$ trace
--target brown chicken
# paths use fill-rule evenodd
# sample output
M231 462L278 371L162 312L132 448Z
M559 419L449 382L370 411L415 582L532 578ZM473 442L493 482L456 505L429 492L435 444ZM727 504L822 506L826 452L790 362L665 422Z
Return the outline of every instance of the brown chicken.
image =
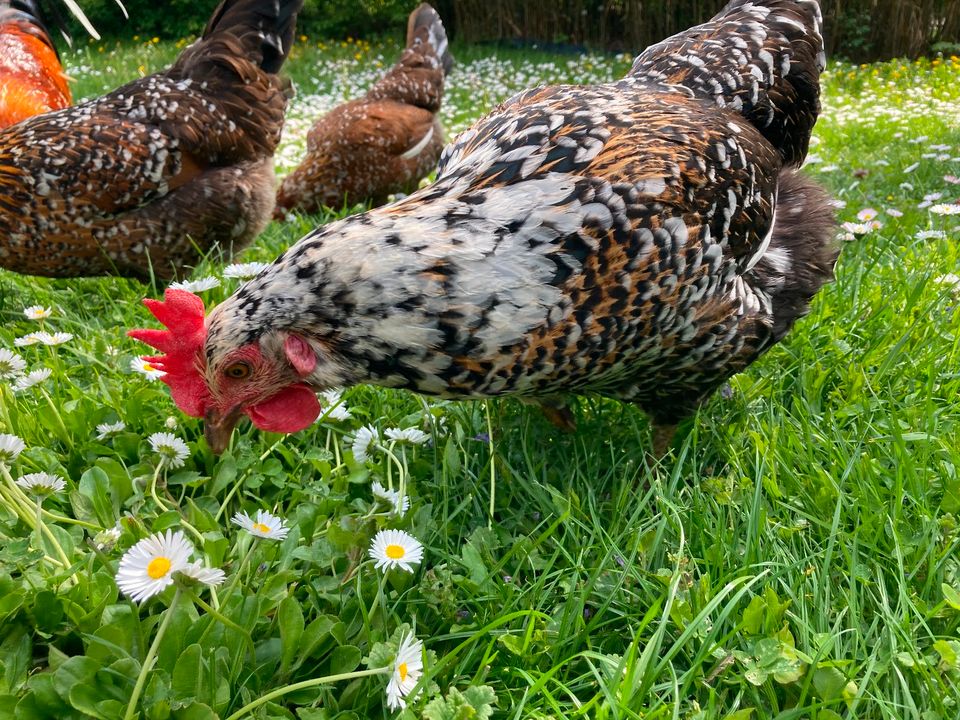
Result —
M389 194L415 190L420 180L435 168L444 144L442 129L436 115L440 109L445 79L453 64L441 18L432 7L425 3L417 7L409 16L406 48L396 65L361 98L337 107L314 123L307 139L307 154L301 165L285 178L278 192L276 218L282 218L287 211L318 212L322 206L338 208L345 202L372 201L375 205L384 204Z
M289 88L277 75L294 38L296 17L304 0L222 0L202 35L168 70L136 80L104 96L69 108L35 117L0 132L0 266L19 273L61 277L108 274L166 279L177 275L215 245L228 254L245 246L267 225L273 208L275 184L272 157L281 133Z
M181 410L205 419L205 434L214 451L225 448L234 425L246 414L261 429L289 433L310 426L321 410L313 391L367 382L454 399L512 395L541 405L558 424L570 425L574 417L564 405L567 395L595 394L635 403L652 417L656 454L663 454L675 423L691 415L732 375L744 369L785 336L832 273L837 254L832 211L826 192L796 170L805 156L819 109L819 74L824 66L821 12L816 0L734 0L714 19L645 50L622 80L594 86L552 86L519 93L463 133L443 154L435 183L394 204L315 229L205 317L202 300L184 291L169 290L166 303L150 302L152 311L169 329L132 333L166 354L154 359Z
M35 115L67 107L72 103L71 93L56 49L45 26L36 0L11 0L0 2L0 130Z

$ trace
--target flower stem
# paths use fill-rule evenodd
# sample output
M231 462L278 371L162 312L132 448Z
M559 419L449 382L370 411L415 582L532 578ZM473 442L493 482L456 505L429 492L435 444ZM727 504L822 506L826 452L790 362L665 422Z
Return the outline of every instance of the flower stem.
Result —
M162 463L158 463L149 486L149 493L155 502L162 512L166 512L169 508L161 501L156 492L156 487L160 472L163 466Z
M210 615L226 626L231 628L238 632L247 642L251 655L252 660L255 654L255 647L249 632L238 624L228 618L203 600L195 593L190 590L190 599Z
M97 525L85 521L56 514L46 510L43 510L43 515L50 520L57 522L76 525L96 532L100 532L105 529Z
M381 674L388 674L393 670L389 667L384 667L333 675L303 681L282 687L267 694L249 703L236 712L229 716L225 720L237 720L264 704L282 696L299 690L322 685L331 684L336 682Z
M57 407L53 402L51 397L42 387L40 391L50 409L53 417L56 421L57 427L57 433L61 441L65 446L70 447L70 435L61 416Z
M161 624L144 660L125 713L122 720L132 720L135 714L138 701L145 685L147 676L155 659L161 641L168 627L180 596L181 591L178 587L170 605L167 609Z
M489 401L484 401L484 406L487 424L487 432L489 441L490 457L490 493L488 527L492 528L495 506L496 479L495 450L492 423L489 407Z

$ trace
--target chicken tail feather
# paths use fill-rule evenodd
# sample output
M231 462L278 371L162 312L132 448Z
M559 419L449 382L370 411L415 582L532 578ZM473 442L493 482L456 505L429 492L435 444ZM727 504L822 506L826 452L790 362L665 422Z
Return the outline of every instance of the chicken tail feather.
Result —
M448 75L454 63L454 59L449 50L446 32L441 19L436 10L427 3L421 3L411 14L408 21L407 38L406 45L408 49L413 47L419 43L429 45L432 49L434 55L443 68L444 76Z
M779 188L774 225L769 246L751 271L751 283L767 292L772 299L773 321L771 344L783 338L797 320L807 314L811 300L821 287L833 279L833 270L840 250L835 239L836 223L829 196L819 184L797 171L784 169L779 178Z
M825 66L821 10L817 0L732 0L721 12L708 22L676 35L648 48L636 58L628 77L633 81L661 83L682 88L694 96L710 100L742 114L777 148L787 165L800 166L807 153L810 135L820 110L819 75Z

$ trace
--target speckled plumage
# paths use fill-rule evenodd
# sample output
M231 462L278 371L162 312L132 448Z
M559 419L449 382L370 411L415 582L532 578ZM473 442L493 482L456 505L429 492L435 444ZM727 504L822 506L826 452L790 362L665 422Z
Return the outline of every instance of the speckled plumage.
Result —
M214 13L201 40L185 50L169 70L134 81L102 97L29 120L0 132L0 266L20 273L62 277L109 274L166 279L181 273L216 243L227 253L243 247L265 227L272 213L274 182L272 157L280 136L286 103L286 86L277 75L294 35L295 21L303 0L224 0Z
M461 135L444 152L436 183L394 204L316 229L209 315L202 366L215 424L235 406L262 401L286 383L303 382L318 389L366 382L456 399L512 394L557 409L564 395L594 393L637 403L662 427L691 415L716 388L782 338L831 274L835 260L833 217L825 191L791 167L801 161L819 109L817 77L823 65L819 6L811 1L734 1L712 21L645 51L625 79L600 86L560 86L535 89L516 95ZM727 59L712 55L717 35L744 52L730 76ZM223 371L252 354L258 353L248 380L231 380ZM290 337L306 342L315 358L289 353Z
M59 56L46 28L36 0L1 0L0 5L0 129L34 115L69 106L72 101L71 93L61 66Z
M420 180L435 168L444 145L442 128L436 115L441 105L445 77L453 64L440 16L425 2L412 11L408 21L407 46L398 62L364 96L337 107L316 121L308 134L306 155L301 164L283 180L277 196L277 217L288 211L318 212L322 206L338 208L344 204L371 200L376 205L384 203L390 194L415 190Z

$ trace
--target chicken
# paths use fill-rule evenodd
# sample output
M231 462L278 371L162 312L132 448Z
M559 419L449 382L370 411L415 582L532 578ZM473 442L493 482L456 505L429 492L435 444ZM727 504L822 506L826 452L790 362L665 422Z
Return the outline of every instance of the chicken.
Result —
M442 128L436 116L441 106L445 77L452 67L453 59L447 48L447 39L440 17L432 7L423 2L409 16L406 48L396 65L362 97L337 107L316 122L308 135L306 156L301 164L285 178L278 192L275 217L282 218L287 211L318 212L322 206L338 208L345 202L372 200L375 205L383 204L391 193L408 193L417 188L419 180L434 170L444 145Z
M268 224L273 209L275 184L272 159L282 129L289 85L276 76L294 38L296 17L304 0L222 0L199 41L188 47L168 70L133 81L103 97L27 120L0 132L0 266L19 273L60 277L115 274L143 279L173 277L217 244L227 254L248 244Z
M398 202L318 228L298 242L204 318L200 298L175 290L148 305L168 328L130 333L166 354L153 358L182 411L205 419L205 435L214 451L223 450L237 421L245 414L261 429L290 433L307 427L321 412L314 391L368 382L452 399L513 395L542 406L557 424L571 425L566 395L595 394L634 403L651 416L656 455L665 453L675 424L695 413L717 388L783 338L832 274L837 255L833 213L826 192L795 169L803 160L819 109L819 74L824 66L820 8L815 0L733 0L714 19L644 51L623 80L591 87L558 85L521 92L475 124L445 150L435 183Z
M60 59L42 19L36 0L1 0L0 5L0 128L4 128L32 116L69 106L72 102L71 93L61 66Z

